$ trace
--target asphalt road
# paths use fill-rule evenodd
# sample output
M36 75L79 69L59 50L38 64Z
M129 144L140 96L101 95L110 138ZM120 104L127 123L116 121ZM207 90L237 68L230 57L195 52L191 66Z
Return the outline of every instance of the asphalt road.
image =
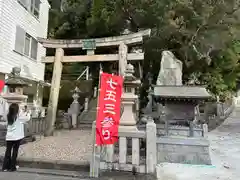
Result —
M37 171L25 172L1 172L0 170L0 180L94 180L94 179L78 176L79 177L74 176L76 177L69 176L69 173L66 177L66 172L65 175L56 175L47 174L48 172L49 174L49 170L48 170L45 175L44 173L42 174L43 171L38 171L41 173L33 173ZM103 173L101 177L96 179L97 180L156 180L156 178L154 177L148 177L144 175L135 175L135 176L130 173L123 173L114 172L110 173ZM61 171L57 171L58 174ZM52 170L54 174L54 171L56 170Z
M85 179L75 178L60 176L52 175L48 175L33 173L16 172L0 172L0 180L87 180Z

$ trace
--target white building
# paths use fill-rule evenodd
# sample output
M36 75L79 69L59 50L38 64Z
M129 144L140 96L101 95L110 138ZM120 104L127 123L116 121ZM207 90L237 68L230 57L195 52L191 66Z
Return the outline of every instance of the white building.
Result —
M48 22L49 10L50 6L47 0L0 0L0 79L6 79L8 73L10 73L13 67L21 67L21 76L29 80L32 86L24 89L24 94L29 95L28 102L41 103L42 83L44 79L44 74L45 66L41 62L41 58L46 55L46 50L37 41L37 37L47 38Z

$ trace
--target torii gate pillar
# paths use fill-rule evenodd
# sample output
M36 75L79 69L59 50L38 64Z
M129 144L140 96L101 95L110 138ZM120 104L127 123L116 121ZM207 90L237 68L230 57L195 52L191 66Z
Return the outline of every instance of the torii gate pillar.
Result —
M55 58L53 71L52 78L50 95L49 100L49 104L48 104L46 120L47 124L47 128L45 132L45 136L49 136L53 135L55 121L56 119L57 110L59 93L60 89L61 76L62 72L62 62L61 62L64 56L64 50L61 48L57 48L55 54Z

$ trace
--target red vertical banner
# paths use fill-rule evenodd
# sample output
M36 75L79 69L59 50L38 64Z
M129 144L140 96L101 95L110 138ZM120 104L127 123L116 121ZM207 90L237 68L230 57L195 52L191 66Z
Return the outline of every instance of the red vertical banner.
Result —
M101 73L100 78L100 92L98 102L98 109L96 123L96 143L97 145L101 145L114 144L118 139L118 130L120 119L121 99L123 84L123 77L105 73Z
M1 80L0 81L0 91L1 93L5 85L5 81Z

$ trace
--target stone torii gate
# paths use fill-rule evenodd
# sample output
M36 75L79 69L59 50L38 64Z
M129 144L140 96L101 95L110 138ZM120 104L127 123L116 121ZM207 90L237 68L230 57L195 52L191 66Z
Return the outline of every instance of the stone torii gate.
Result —
M119 74L124 75L125 68L128 60L133 61L144 60L144 53L128 53L128 45L137 45L142 44L144 37L150 36L151 30L149 29L147 30L139 31L139 32L126 35L112 37L91 39L62 40L51 39L47 39L39 38L38 41L46 48L56 48L55 57L45 57L42 59L42 63L54 63L53 73L52 77L51 88L46 120L47 122L47 129L45 135L49 136L53 134L54 126L56 118L57 109L61 78L63 63L82 62L94 62L115 61L119 61ZM95 49L99 47L115 47L118 46L118 54L95 55ZM73 56L64 56L64 48L81 48L87 51L87 55Z

